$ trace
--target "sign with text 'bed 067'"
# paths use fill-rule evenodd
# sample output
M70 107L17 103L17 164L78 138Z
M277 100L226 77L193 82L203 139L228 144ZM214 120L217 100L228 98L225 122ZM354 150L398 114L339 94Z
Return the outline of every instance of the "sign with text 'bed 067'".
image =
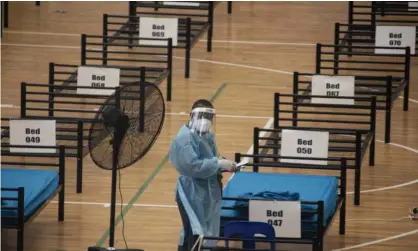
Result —
M354 97L355 81L355 76L334 76L314 75L312 78L312 95L315 95L331 97ZM350 105L354 104L354 99L327 98L321 98L313 97L311 101L312 103L329 104L345 104Z
M140 21L139 36L140 37L139 42L140 45L152 45L163 46L167 45L167 41L157 40L153 39L165 39L172 38L172 46L177 46L178 34L178 18L162 18L144 17L140 17ZM154 40L148 40L145 38L151 38Z
M249 200L249 221L262 222L268 223L274 227L276 235L276 237L287 238L301 238L301 208L300 201L276 201L254 200Z
M56 120L26 120L16 119L14 120L10 120L10 145L35 146L56 146ZM10 152L42 153L55 153L57 149L35 148L14 148L10 147Z
M309 131L283 129L281 135L281 156L289 157L322 158L327 158L328 156L329 132ZM306 164L321 165L328 165L326 160L298 159L280 159L281 162L292 163Z
M77 86L84 87L93 87L91 88L77 88L77 94L83 94L106 95L112 95L116 89L103 89L104 87L108 88L109 87L114 88L119 86L120 82L120 69L114 68L107 68L95 67L81 66L78 68L77 79Z
M394 47L394 48L399 47L410 47L411 56L415 54L416 34L416 26L376 26L376 35L375 46ZM375 48L375 54L404 54L405 50L395 49L389 49Z

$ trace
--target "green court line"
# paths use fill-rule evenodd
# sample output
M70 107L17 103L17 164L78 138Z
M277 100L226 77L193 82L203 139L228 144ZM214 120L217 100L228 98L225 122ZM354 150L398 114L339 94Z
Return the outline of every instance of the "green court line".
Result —
M133 205L147 188L153 179L167 162L169 158L168 152L166 155L157 166L153 172L148 178L145 182L138 190L135 195L131 198L127 205L123 208L122 213L122 214L119 214L115 220L115 228L120 223L123 214L123 218L125 216L129 210L133 207ZM223 83L216 91L215 94L211 97L210 101L213 102L215 101L225 88L227 85L227 83ZM109 236L109 229L106 230L106 231L98 241L95 245L101 247L105 241Z

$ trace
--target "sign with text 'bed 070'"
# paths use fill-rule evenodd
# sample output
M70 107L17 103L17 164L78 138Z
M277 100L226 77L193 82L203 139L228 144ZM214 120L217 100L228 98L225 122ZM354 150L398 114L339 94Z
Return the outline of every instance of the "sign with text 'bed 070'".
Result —
M178 18L162 18L144 17L140 17L139 40L139 45L147 45L166 46L167 42L163 40L157 40L160 39L165 39L172 38L172 46L177 46L178 40ZM151 38L154 40L148 40L145 38Z
M272 225L275 230L276 237L287 238L301 238L301 208L300 201L277 201L255 200L249 200L249 221L260 222L264 222Z
M375 46L390 47L396 48L399 47L410 47L411 55L415 55L416 33L416 26L376 26L376 33ZM399 49L389 49L375 48L375 54L404 54L406 51Z
M324 96L331 97L354 97L355 81L355 76L334 76L314 75L312 78L312 95ZM354 99L329 98L325 98L313 97L311 100L312 103L329 104L345 104L350 105L354 104Z
M108 68L80 66L77 73L77 86L84 87L92 87L90 88L77 88L77 94L98 95L112 95L115 91L115 89L102 89L105 88L114 88L119 86L120 82L120 69L114 68Z
M281 133L281 156L289 157L312 158L327 158L328 156L329 132L312 131L294 130L284 129ZM322 165L328 165L326 160L298 159L280 159L280 162L293 163L305 164Z
M56 120L31 120L15 119L10 121L9 125L10 127L10 145L33 146L56 146ZM37 148L14 148L10 147L10 152L42 153L55 153L57 149Z

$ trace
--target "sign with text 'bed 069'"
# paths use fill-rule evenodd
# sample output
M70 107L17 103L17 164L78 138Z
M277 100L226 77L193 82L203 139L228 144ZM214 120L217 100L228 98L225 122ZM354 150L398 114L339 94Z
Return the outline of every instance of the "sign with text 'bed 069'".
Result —
M376 35L375 46L394 47L394 48L399 47L410 47L411 56L415 54L416 34L416 26L376 26ZM375 54L404 54L404 50L396 49L387 49L375 48Z
M35 146L56 146L56 120L26 120L16 119L14 120L10 120L10 145ZM10 152L42 153L55 153L57 149L35 148L10 148Z
M331 97L354 97L355 81L355 76L334 76L314 75L312 78L312 95L326 96ZM312 103L329 104L345 104L350 105L354 104L354 99L327 98L321 98L313 97L311 101Z
M77 88L77 94L83 94L106 95L112 95L116 89L103 89L104 87L108 88L109 87L118 87L120 83L120 69L114 68L108 68L80 66L78 69L77 78L77 86L84 87L93 87L91 88Z
M177 46L178 34L178 18L162 18L144 17L140 17L140 21L139 36L140 37L139 42L140 45L152 45L163 46L168 45L166 41L157 40L153 40L141 39L144 38L161 39L165 39L172 38L172 46Z
M249 200L249 221L262 222L268 223L274 227L276 235L276 237L287 238L301 238L301 208L300 201L276 201L254 200Z
M281 135L281 156L289 157L322 158L327 158L328 156L329 132L309 131L297 130L293 130L283 129ZM297 159L280 159L281 162L292 163L306 164L321 165L328 165L326 160Z

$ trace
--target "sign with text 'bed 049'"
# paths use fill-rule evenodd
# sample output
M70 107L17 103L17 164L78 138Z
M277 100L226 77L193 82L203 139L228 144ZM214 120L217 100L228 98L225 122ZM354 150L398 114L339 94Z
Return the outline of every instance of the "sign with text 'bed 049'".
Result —
M301 208L300 201L276 201L254 200L249 200L249 221L262 222L268 223L274 227L276 235L276 237L287 238L301 238Z
M410 47L411 55L415 55L416 33L416 26L376 26L376 35L375 46L394 47L394 48L399 47ZM389 49L375 48L375 54L404 54L404 50L394 49Z
M331 97L354 97L355 81L355 76L334 76L314 75L312 78L312 95L315 95ZM321 98L313 97L311 101L312 103L329 104L345 104L350 105L354 104L354 99L327 98Z
M104 87L109 88L114 88L119 86L120 82L120 69L114 68L89 67L85 66L81 66L78 68L77 79L77 86L84 87L93 87L91 88L77 88L77 94L83 94L106 95L112 95L116 89L103 89Z
M26 120L16 119L14 120L10 120L10 145L35 146L56 146L56 120ZM10 148L10 152L42 153L55 153L57 149L35 148Z
M309 131L297 130L293 130L283 129L281 135L281 156L289 157L322 158L327 158L328 156L329 132ZM297 159L280 159L281 162L292 163L306 164L321 165L328 165L326 160Z
M140 21L139 36L140 37L139 42L140 45L152 45L163 46L167 45L167 41L157 40L148 40L145 38L160 39L165 39L172 38L172 46L177 46L178 40L178 18L160 18L144 17L140 17Z

